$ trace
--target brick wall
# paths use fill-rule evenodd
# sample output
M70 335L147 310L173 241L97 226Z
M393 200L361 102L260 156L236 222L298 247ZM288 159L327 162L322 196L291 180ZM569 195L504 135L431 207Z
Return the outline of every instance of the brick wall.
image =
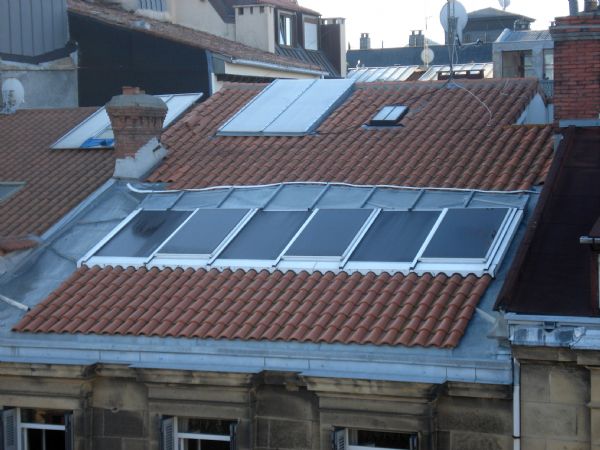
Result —
M573 119L598 119L600 112L600 12L557 18L555 24L550 31L555 42L554 59L555 69L554 92L555 114L556 120Z

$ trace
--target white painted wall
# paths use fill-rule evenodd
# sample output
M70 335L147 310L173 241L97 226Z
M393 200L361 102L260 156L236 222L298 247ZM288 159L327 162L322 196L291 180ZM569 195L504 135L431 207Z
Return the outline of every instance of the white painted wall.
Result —
M235 39L239 42L261 50L273 53L275 52L274 11L274 7L267 5L262 6L254 6L236 7Z

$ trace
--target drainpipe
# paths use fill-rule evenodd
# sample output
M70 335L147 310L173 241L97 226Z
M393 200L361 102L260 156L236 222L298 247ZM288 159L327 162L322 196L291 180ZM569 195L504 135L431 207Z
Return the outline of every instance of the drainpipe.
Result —
M513 450L521 450L521 430L520 397L520 362L515 358L513 358Z

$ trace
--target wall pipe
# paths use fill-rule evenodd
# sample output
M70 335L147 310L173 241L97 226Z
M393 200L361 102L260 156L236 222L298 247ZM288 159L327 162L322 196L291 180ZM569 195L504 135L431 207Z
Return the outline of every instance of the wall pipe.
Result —
M513 450L521 450L521 411L520 406L521 401L520 396L520 362L515 358L513 358Z

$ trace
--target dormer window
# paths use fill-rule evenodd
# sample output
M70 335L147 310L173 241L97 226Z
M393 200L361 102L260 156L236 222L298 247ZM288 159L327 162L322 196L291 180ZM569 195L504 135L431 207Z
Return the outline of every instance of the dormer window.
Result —
M370 121L369 124L371 126L394 126L398 125L400 121L407 113L409 109L407 106L401 105L388 105L380 109Z
M293 46L294 26L294 16L290 14L284 13L279 13L279 41L278 39L279 45L288 46Z
M307 50L318 50L318 18L306 17L304 20L304 48Z

